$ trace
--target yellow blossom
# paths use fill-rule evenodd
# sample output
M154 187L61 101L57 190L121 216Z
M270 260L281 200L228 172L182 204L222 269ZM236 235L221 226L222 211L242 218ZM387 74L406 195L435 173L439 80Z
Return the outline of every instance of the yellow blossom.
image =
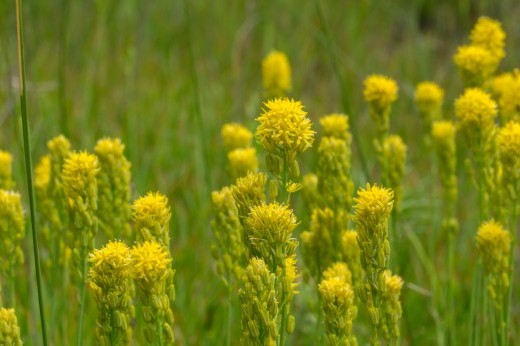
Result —
M484 16L478 19L470 34L470 40L472 45L480 46L488 50L493 55L496 60L500 61L505 55L505 50L504 52L506 34L503 30L500 22Z
M322 127L323 131L323 136L328 137L333 137L344 140L345 140L349 146L351 142L351 135L349 129L348 116L343 114L335 113L324 116L320 119L320 123Z
M15 183L12 179L12 155L5 151L0 150L0 189L4 189L8 190L14 188Z
M137 241L155 240L169 248L170 244L169 227L169 223L171 215L167 197L157 192L150 192L145 195L135 200L132 206L132 219L137 230Z
M246 176L248 172L253 171L254 173L258 168L258 161L255 148L240 148L230 151L227 155L232 178L234 180L240 177Z
M454 60L461 73L463 79L467 86L475 86L479 87L483 85L490 76L498 67L497 61L489 51L483 47L472 45L467 46L460 46L454 57Z
M235 149L242 148L246 148L250 147L253 135L252 132L242 125L238 123L229 123L222 126L221 133L222 140L226 151L229 152Z
M23 344L20 335L20 330L14 309L10 308L0 308L0 345L11 346L20 346Z
M441 114L441 109L444 99L444 92L442 88L437 84L429 81L425 81L418 84L415 90L414 97L415 103L418 109L421 116L426 123L426 128L429 128L432 121L439 119Z
M258 141L264 148L268 152L285 160L289 166L295 160L297 155L310 148L314 140L314 136L315 132L311 130L311 122L303 108L301 102L286 98L277 98L264 103L263 113L256 119L259 123L255 135Z
M262 64L263 86L269 95L275 97L279 97L284 96L287 92L291 91L292 86L291 77L291 68L287 56L282 52L276 50L271 52L263 59Z
M394 102L397 100L398 88L396 82L392 79L388 77L380 75L371 75L365 79L364 84L364 98L377 112L381 112L389 107Z
M397 212L399 212L402 198L402 184L405 171L407 147L399 135L390 135L384 139L382 150L382 153L385 158L385 166L382 173L382 179L383 185L390 187L394 190L394 207Z

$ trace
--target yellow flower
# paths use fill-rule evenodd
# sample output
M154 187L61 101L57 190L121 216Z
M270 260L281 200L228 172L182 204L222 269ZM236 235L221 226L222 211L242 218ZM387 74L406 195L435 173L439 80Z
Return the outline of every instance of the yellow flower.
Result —
M283 52L277 51L271 51L264 59L262 62L263 86L270 96L279 97L284 96L284 94L290 91L292 87L291 78L291 68L287 57Z
M500 22L487 17L480 17L470 33L470 38L472 45L477 45L486 49L499 61L506 55L504 50L506 34L503 30Z
M323 136L328 137L333 137L345 140L350 146L351 139L351 135L349 129L348 116L343 114L335 113L323 117L320 119L320 123L323 129Z
M232 188L233 196L235 200L241 222L247 217L252 207L266 202L265 187L267 180L267 175L263 173L250 172L244 177L238 178L235 184Z
M383 143L382 153L385 158L385 162L386 164L382 173L382 180L384 185L388 186L394 190L394 207L396 211L400 211L400 205L402 197L402 182L403 180L406 162L406 155L407 147L399 135L392 135L387 137L386 137Z
M501 117L503 123L513 120L520 122L520 97L517 95L520 95L520 72L516 69L511 75L510 79L504 84L502 92L499 99L499 103L501 110Z
M133 264L134 276L137 280L141 280L151 284L159 281L163 281L165 276L167 273L171 263L171 259L165 247L159 243L154 241L144 241L146 242L136 244L131 251L134 263Z
M21 243L25 233L25 223L20 194L16 192L4 190L0 189L0 252L2 255L2 260L0 260L0 275L7 283L14 279L14 275L16 272L17 266L23 263L24 257L22 250Z
M499 130L497 138L498 147L501 158L505 166L513 166L517 167L520 166L520 123L512 121Z
M367 102L378 111L380 112L388 108L393 102L397 100L398 88L396 82L392 79L388 77L380 75L371 75L365 79L364 84L364 97Z
M441 107L443 103L444 97L444 92L442 88L437 84L433 82L426 81L418 84L415 90L414 99L420 114L429 122L436 119L440 116Z
M489 51L481 46L470 45L468 46L460 46L454 58L455 63L459 69L465 83L469 86L481 86L496 69L498 66L497 61Z
M132 206L132 218L138 228L146 228L152 230L156 227L164 228L168 225L171 215L167 197L158 192L150 192L143 196L135 200ZM160 239L163 239L162 235L159 235Z
M47 147L49 151L56 155L60 155L61 157L65 157L69 154L71 147L71 145L69 141L65 136L61 135L60 135L53 138L47 142Z
M85 196L89 196L92 209L97 209L96 203L97 193L97 184L96 177L99 171L99 162L96 156L87 152L74 152L65 159L63 167L63 186L65 194L67 197L72 208L80 208L80 205Z
M391 340L397 341L400 335L399 323L402 316L402 310L400 298L403 282L402 278L397 275L392 275L388 269L385 273L385 287L383 295L384 295L383 320L382 327L384 336L388 343L388 344L392 344Z
M508 289L510 284L510 276L511 234L503 228L501 224L492 220L484 223L479 227L476 239L476 244L483 261L485 273L489 276L488 287L488 291L496 308L503 308L504 304L508 304L503 300L506 298Z
M253 244L259 244L263 242L268 242L274 249L277 243L285 243L291 238L292 234L298 223L291 209L284 205L275 202L268 204L263 204L253 207L246 221L248 227L249 239Z
M228 159L230 167L231 174L234 179L245 176L248 172L252 171L256 171L258 168L258 161L255 148L239 148L228 152Z
M323 273L323 278L324 280L328 280L334 278L338 278L342 281L351 285L352 283L352 274L347 264L342 262L337 262L335 263L334 263L326 269Z
M42 191L46 190L49 185L51 177L51 161L49 155L43 155L35 168L35 172L34 183L36 189Z
M437 121L433 123L432 130L432 136L436 143L437 143L443 147L445 147L454 140L456 132L456 128L452 121Z
M503 93L509 89L514 80L513 75L513 73L509 72L505 72L507 73L502 73L492 78L489 85L492 91L494 96L498 99L503 95Z
M229 152L235 149L242 148L246 148L250 147L252 138L253 136L252 132L242 125L238 123L229 123L222 126L221 133L222 140L226 151Z
M265 108L262 113L256 120L260 123L257 128L255 136L259 142L269 153L280 157L286 160L289 165L295 160L297 155L311 147L314 140L314 136L315 132L311 130L311 122L303 108L301 102L292 100L287 98L277 98L264 103Z
M89 261L91 264L89 271L90 280L99 287L109 290L118 288L117 286L126 278L130 277L132 273L132 259L129 248L122 241L111 241L101 249L94 250L89 256Z
M12 155L5 151L0 150L0 189L10 189L14 188L14 182L12 179Z
M361 250L358 243L357 238L357 232L354 230L347 230L342 233L341 240L342 256L343 260L347 265L352 274L352 280L354 285L359 284L362 277L362 269L360 261L360 254Z
M362 188L358 190L358 197L354 198L355 206L355 211L354 218L357 223L368 226L375 225L379 220L386 219L389 217L393 207L393 190L374 185L367 184L365 189Z
M8 346L21 346L22 344L20 334L20 330L14 309L10 308L0 308L0 344Z
M458 98L455 102L455 113L458 119L458 126L461 132L474 144L478 144L480 141L489 139L492 133L494 126L494 120L497 114L497 107L496 102L492 100L489 94L478 88L471 88L465 90L463 95Z

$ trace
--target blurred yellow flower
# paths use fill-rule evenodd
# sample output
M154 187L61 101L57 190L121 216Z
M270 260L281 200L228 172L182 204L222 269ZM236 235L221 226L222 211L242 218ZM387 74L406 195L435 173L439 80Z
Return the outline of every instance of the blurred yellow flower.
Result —
M270 97L279 97L284 96L287 92L291 91L292 86L291 77L291 68L287 56L282 52L276 50L271 52L263 59L262 66L263 86Z
M253 136L252 132L242 125L238 123L227 123L222 126L221 131L221 135L225 149L228 152L240 148L246 148L250 147L252 138Z

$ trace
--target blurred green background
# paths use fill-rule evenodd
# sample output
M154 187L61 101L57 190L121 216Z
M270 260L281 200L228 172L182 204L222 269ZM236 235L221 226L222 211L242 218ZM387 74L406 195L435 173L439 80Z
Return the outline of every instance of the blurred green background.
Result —
M435 176L420 150L421 139L417 138L421 123L415 112L412 99L414 86L422 80L435 80L446 89L445 113L450 117L454 98L463 90L452 59L457 46L466 42L471 27L480 15L487 15L501 21L507 34L507 55L500 70L510 70L519 66L520 56L520 2L514 0L436 1L374 0L338 1L200 1L136 1L110 1L26 0L23 4L28 91L28 101L34 160L46 151L46 140L60 133L67 135L76 149L91 149L98 137L119 135L126 144L126 153L132 164L134 197L156 189L168 195L172 209L173 250L177 296L175 303L176 335L179 344L216 345L223 341L225 289L216 275L209 250L212 239L210 227L210 192L230 182L225 170L225 157L220 140L220 126L226 122L239 121L254 129L263 94L261 86L261 59L273 48L288 54L293 70L293 97L302 101L314 123L322 115L333 112L348 112L357 123L354 131L371 168L375 163L372 146L373 126L362 98L362 80L370 73L381 73L396 79L400 87L399 99L392 114L392 132L400 134L410 147L405 192L403 226L422 234L433 230L431 211L439 208L430 197ZM15 2L4 0L0 5L0 148L14 153L17 186L25 194L19 111L15 13ZM418 345L435 344L435 311L429 310L430 298L407 286L404 293L403 343ZM291 339L294 344L304 344L315 323L305 301L314 293L302 282L302 294L296 298L297 332ZM411 258L403 276L406 281L428 291L427 278L416 260ZM35 312L31 318L21 316L25 341L30 345L39 331L29 322L37 317ZM461 254L466 254L476 225L469 223L462 226ZM365 183L357 153L352 160L356 185ZM467 183L462 189L461 219L468 215L463 198L474 199ZM306 153L302 171L307 172L315 154ZM238 336L240 319L236 313L234 329ZM31 267L32 256L27 250L26 266ZM31 300L29 304L36 313L35 302ZM460 258L463 264L475 260Z

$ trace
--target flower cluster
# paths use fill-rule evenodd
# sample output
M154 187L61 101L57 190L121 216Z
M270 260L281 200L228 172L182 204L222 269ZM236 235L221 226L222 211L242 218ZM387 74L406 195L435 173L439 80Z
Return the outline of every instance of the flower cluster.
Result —
M15 184L12 178L12 155L5 151L0 150L0 189L10 190L14 188Z
M401 212L401 203L403 192L402 184L405 171L407 147L399 135L390 135L385 138L382 148L382 154L384 158L384 164L382 175L382 184L391 188L394 192L394 208L397 212Z
M291 68L287 56L282 52L274 50L270 52L264 59L262 62L262 68L263 86L267 94L271 97L281 97L290 92L292 87L291 74Z
M441 119L442 106L444 99L444 90L434 82L426 81L418 84L416 87L414 94L414 100L417 108L422 119L426 134L429 134L432 122Z
M20 330L14 309L0 308L0 344L8 346L19 346L23 345L20 334Z

